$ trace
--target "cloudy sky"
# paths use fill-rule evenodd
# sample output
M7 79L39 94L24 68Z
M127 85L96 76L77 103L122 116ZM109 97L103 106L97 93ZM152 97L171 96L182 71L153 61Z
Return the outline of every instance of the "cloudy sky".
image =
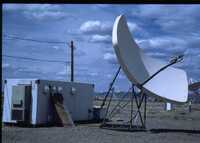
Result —
M184 62L177 65L180 68L186 70L188 77L196 80L200 80L200 5L104 5L93 4L87 5L73 5L67 4L63 5L47 4L3 4L3 39L2 54L7 55L41 59L65 61L70 61L70 49L67 42L73 40L76 47L75 54L75 81L90 83L95 83L95 91L103 91L107 89L119 65L116 59L112 45L111 37L113 24L116 17L121 14L125 15L127 19L129 28L136 41L142 49L144 49L145 53L156 58L168 61L170 57L179 54L185 54ZM36 78L58 80L70 80L70 66L64 63L33 61L22 59L15 59L2 56L2 74L3 78ZM116 83L116 90L126 90L130 84L122 71ZM55 42L60 41L65 43L40 43L16 39L8 36Z

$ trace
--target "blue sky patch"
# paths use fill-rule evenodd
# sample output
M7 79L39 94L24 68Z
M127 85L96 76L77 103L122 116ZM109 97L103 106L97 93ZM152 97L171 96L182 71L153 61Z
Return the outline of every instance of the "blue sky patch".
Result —
M173 56L179 54L185 54L184 62L175 66L186 70L189 79L200 80L200 12L199 13L200 5L120 5L92 4L88 5L68 4L59 5L55 4L3 4L3 43L2 48L3 55L19 56L24 57L63 61L70 61L70 50L68 44L72 39L76 47L75 54L75 81L91 83L95 83L95 91L105 91L107 88L119 65L116 59L112 45L112 26L117 15L124 14L127 18L129 28L136 41L145 53L153 57L167 61ZM36 78L56 80L70 80L70 64L60 63L32 61L23 59L14 59L3 56L2 69L3 79L8 78ZM128 89L129 82L122 71L116 85L116 90L119 91ZM42 41L49 41L54 42L59 41L67 43L39 43L13 38L11 36L29 39L34 39Z

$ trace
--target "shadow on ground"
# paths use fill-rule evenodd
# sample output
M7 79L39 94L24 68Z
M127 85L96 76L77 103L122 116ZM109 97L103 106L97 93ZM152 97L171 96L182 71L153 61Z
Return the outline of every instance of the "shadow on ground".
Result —
M153 133L189 133L196 134L200 134L200 130L193 130L179 129L150 129L149 131Z
M131 127L127 125L111 124L108 124L100 126L100 128L111 130L119 131L130 132L147 132L156 133L154 134L159 133L187 133L196 134L200 134L200 130L183 129L175 129L161 128L153 129L155 128L151 129L147 129L141 126L133 126Z

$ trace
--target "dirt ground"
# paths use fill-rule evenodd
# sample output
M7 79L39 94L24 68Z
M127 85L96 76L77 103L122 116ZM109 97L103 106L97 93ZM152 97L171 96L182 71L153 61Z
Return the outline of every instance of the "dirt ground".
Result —
M159 142L166 143L200 143L200 104L192 105L192 112L189 113L187 105L177 105L173 107L176 108L172 111L164 111L163 103L147 103L147 114L146 131L130 132L119 131L104 129L99 128L100 123L86 124L77 124L75 128L53 127L40 127L36 128L18 127L12 127L4 126L2 130L2 139L3 143L66 143L109 143L113 142L118 143L128 143L132 142L139 143L161 143ZM130 105L128 105L118 117L112 119L124 118L129 116L130 110L129 111ZM113 102L112 107L117 103ZM134 104L134 109L136 109L135 106Z

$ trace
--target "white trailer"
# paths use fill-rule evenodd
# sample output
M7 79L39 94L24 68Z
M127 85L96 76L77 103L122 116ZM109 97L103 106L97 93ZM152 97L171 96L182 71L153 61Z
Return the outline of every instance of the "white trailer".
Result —
M16 123L19 121L24 121L29 123L33 125L38 125L43 124L50 123L54 121L54 117L52 102L50 99L50 88L52 94L61 94L63 98L63 105L65 110L69 112L73 121L80 121L91 120L93 117L93 105L94 85L92 84L72 82L53 81L36 79L6 79L4 84L4 92L3 115L3 123Z

